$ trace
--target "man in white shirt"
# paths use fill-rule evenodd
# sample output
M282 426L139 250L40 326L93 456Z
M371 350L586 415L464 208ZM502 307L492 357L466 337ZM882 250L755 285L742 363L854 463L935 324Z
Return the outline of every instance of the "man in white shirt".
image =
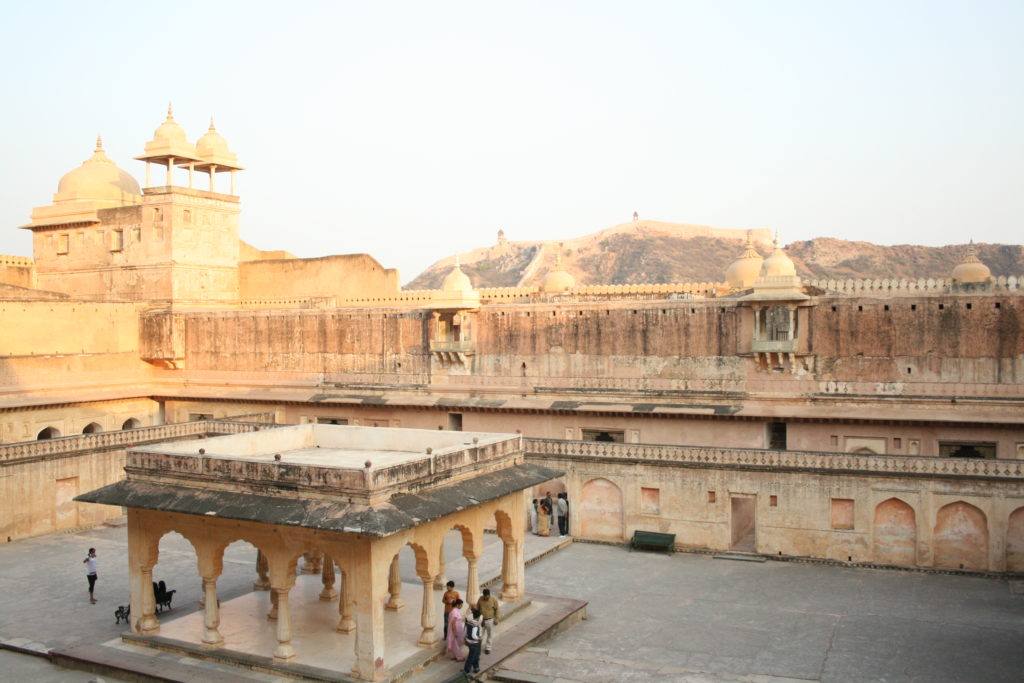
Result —
M86 572L88 583L89 598L91 603L94 604L98 601L94 597L94 589L97 578L97 558L95 548L89 548L88 555L83 561L86 566Z

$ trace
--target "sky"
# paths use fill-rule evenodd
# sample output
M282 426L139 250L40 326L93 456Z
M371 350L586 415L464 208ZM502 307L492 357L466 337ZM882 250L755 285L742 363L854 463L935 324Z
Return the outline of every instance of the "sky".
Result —
M0 27L0 125L6 133L0 172L0 254L32 255L27 224L32 207L49 204L60 177L90 156L99 132L111 159L142 182L145 164L134 160L163 119L168 102L193 143L205 132L211 116L246 170L238 174L242 239L264 250L284 249L303 257L367 252L408 281L437 259L493 243L500 228L510 240L570 239L630 220L634 210L647 219L742 229L777 228L784 243L823 236L888 244L1022 243L1024 215L1024 2L932 1L566 2L556 0L504 2L190 2L107 2L8 3Z

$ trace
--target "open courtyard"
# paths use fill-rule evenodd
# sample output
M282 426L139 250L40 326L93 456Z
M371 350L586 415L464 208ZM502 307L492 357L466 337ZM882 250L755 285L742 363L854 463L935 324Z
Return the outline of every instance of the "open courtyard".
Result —
M716 681L810 680L815 681L1018 681L1024 664L1024 595L1019 581L768 561L763 563L717 560L708 555L629 552L617 546L576 543L537 562L527 569L527 592L588 600L588 619L508 659L495 667L509 674L529 674L549 680L604 682L653 680ZM0 641L38 650L112 641L125 629L114 623L113 610L127 598L126 535L124 527L99 527L72 534L49 535L0 545L0 585L6 604L0 615ZM173 535L164 537L155 576L178 590L168 620L197 610L200 585L195 573L195 554L183 538ZM251 547L239 543L229 547L219 588L222 601L247 593L255 576ZM88 680L89 676L60 670L28 655L0 651L0 664L23 680ZM206 662L189 666L199 678L273 680L273 677ZM92 545L101 559L97 606L88 603L81 560ZM447 543L450 578L460 581L457 545ZM132 647L152 657L167 658L169 672L182 656ZM499 552L498 539L490 538L488 555Z

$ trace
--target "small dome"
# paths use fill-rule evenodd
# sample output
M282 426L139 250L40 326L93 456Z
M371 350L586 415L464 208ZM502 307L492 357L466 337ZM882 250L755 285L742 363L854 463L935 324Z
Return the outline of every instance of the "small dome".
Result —
M445 278L442 284L442 290L450 292L472 291L473 287L469 277L462 271L457 257L456 262L453 268Z
M114 201L135 203L141 192L138 182L109 159L103 150L101 138L97 138L97 143L93 155L80 166L64 175L59 182L58 190L54 197L54 203L82 200Z
M726 280L733 289L745 289L753 286L760 273L764 259L754 248L752 242L752 234L748 230L745 251L731 263L726 272Z
M977 258L975 248L972 241L969 245L964 260L954 268L951 275L951 279L953 283L978 283L987 282L991 277L991 272L989 268Z
M169 104L166 119L154 132L153 139L145 144L145 154L140 159L162 157L177 157L181 159L191 159L195 157L195 147L188 140L184 129L174 120L171 106Z
M187 136L183 128L174 120L171 106L169 104L167 116L164 122L155 130L153 138L154 142L158 141L171 146L183 144L188 144Z
M574 276L567 272L561 264L561 254L556 254L555 268L546 275L542 288L543 292L564 292L576 286L576 282Z
M796 270L793 262L779 245L778 233L776 233L773 252L763 262L764 277L792 277L796 275Z
M196 143L196 150L197 154L202 160L215 163L220 162L229 165L237 165L237 156L229 150L226 139L215 129L213 119L211 118L209 129Z

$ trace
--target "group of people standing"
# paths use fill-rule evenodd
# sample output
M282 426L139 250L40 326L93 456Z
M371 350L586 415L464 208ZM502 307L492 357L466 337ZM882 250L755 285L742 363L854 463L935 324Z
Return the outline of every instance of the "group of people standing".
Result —
M566 493L559 493L553 500L549 490L543 499L533 499L532 507L529 511L531 530L533 534L541 536L552 536L552 529L557 530L558 535L562 537L568 535L568 523L569 507Z
M462 670L466 673L479 673L481 650L486 654L490 654L494 644L494 627L498 623L500 611L499 601L493 596L488 588L483 589L482 594L467 616L464 612L465 604L455 586L454 581L448 581L442 599L444 606L444 633L447 654L456 661L466 661ZM468 649L468 653L464 654L464 646Z

